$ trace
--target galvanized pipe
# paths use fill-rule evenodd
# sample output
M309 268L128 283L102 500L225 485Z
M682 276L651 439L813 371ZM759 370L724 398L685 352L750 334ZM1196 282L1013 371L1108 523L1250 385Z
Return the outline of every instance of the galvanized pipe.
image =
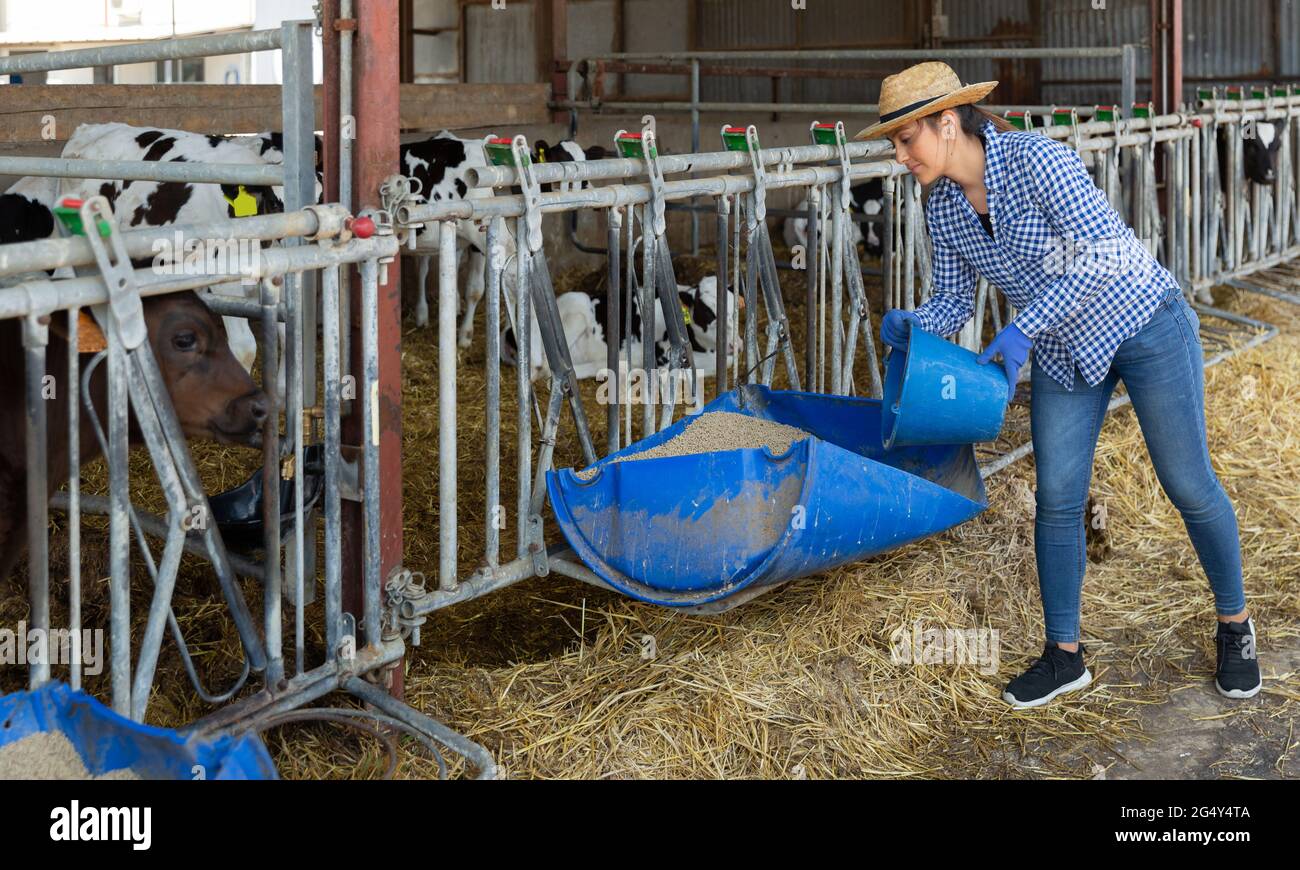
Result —
M741 60L756 59L812 61L817 60L932 60L935 54L932 49L887 49L827 49L743 50L721 50L607 53L587 56L589 60ZM1123 50L1121 46L1103 47L1055 47L1051 48L1013 47L983 49L979 48L944 48L943 57L962 59L1061 59L1110 58L1122 56Z
M158 371L149 343L145 342L131 354L131 382L129 386L136 420L154 460L154 467L170 508L163 552L154 579L154 593L141 642L132 689L132 719L144 721L164 631L171 612L171 602L187 532L185 522L191 507L185 493L172 453L175 447L168 443L156 409L157 402L170 402L160 377L149 377Z
M719 338L715 361L715 396L727 392L727 366L731 340L730 319L733 315L730 311L730 284L728 279L729 197L723 196L716 199L716 251L717 273L716 277L718 328Z
M439 588L445 591L454 589L456 584L457 550L457 456L456 403L457 307L458 303L456 245L456 224L451 221L442 221L439 226L440 235L438 315L439 343L438 347L439 373L438 411L439 421ZM528 364L525 359L518 363L526 371ZM488 366L493 367L496 362L489 357ZM527 329L527 323L519 328Z
M82 684L81 649L81 567L80 544L81 519L80 470L80 404L78 400L78 386L80 381L79 323L80 309L73 308L67 311L67 377L64 388L67 405L68 466L69 590L69 626L71 634L72 660L69 683L73 690L79 690Z
M306 593L306 575L310 573L313 586L315 579L315 525L311 527L309 560L307 529L305 525L304 462L304 429L310 424L303 407L305 354L304 349L303 298L302 275L290 275L286 281L288 320L286 327L287 351L290 359L286 374L287 404L287 433L292 440L294 520L292 546L285 552L286 561L293 565L295 631L294 635L295 673L304 672L305 650L305 628L304 601ZM264 311L264 324L270 333L278 332L274 314L279 306L267 305ZM313 328L311 345L315 347L315 332Z
M265 577L263 587L264 634L267 657L266 679L272 686L283 678L281 606L282 590L280 522L281 512L280 485L281 480L279 422L282 399L273 382L266 391L267 415L263 430L262 497L263 544ZM262 350L264 370L272 379L279 366L278 320L274 317L275 299L274 290L269 279L262 282L262 303L268 310L262 322ZM293 427L301 422L290 418L287 422L291 438Z
M24 324L23 334L26 368L25 436L26 450L26 518L28 542L28 579L31 629L39 632L39 660L29 662L29 687L33 690L51 678L51 667L48 538L47 418L45 388L48 325L36 323L36 317L32 316ZM28 638L18 638L17 643L26 644ZM42 315L47 323L49 315Z
M577 188L579 182L644 176L646 169L645 160L637 158L613 158L591 161L570 161L536 164L531 169L538 184L570 182ZM657 164L663 175L705 172L724 172L750 169L751 157L745 152L723 151L676 155L660 154ZM782 164L815 164L838 159L839 153L837 147L821 145L800 145L759 150L757 158L763 166ZM466 169L466 183L473 187L507 187L518 185L517 174L513 167L491 165ZM852 141L845 148L850 159L882 158L894 151L891 143L875 141Z
M106 178L170 182L235 184L253 186L282 186L284 177L283 167L278 165L183 162L99 160L13 156L0 156L0 175L70 178Z
M322 289L324 392L324 436L325 474L324 481L325 613L326 661L333 661L339 652L342 627L341 518L340 476L341 416L340 282L339 266L332 266L325 270Z
M110 675L113 711L129 718L131 712L130 563L130 530L127 513L130 508L129 492L128 395L129 362L115 323L105 317L107 341L108 418L108 450L105 455L109 470L109 487L113 512L110 517ZM102 288L102 279L96 279Z
M270 277L291 272L357 262L373 256L397 256L397 240L392 236L377 236L370 239L355 239L343 245L331 248L312 245L289 249L273 248L262 251L260 267L249 274L253 277ZM29 294L54 294L55 298L44 304L42 310L89 306L107 303L108 293L99 275L53 281L38 281L7 288L0 288L0 319L24 316L34 310ZM200 288L229 281L230 275L182 275L157 277L149 268L135 271L137 288L142 297Z
M513 217L521 215L527 210L522 195L499 195L494 197L399 206L395 215L396 222L403 225L437 220L460 219L480 220L494 216ZM576 191L540 193L538 200L542 214L570 211L583 208L602 208L649 203L652 195L649 184L618 184ZM700 196L718 196L753 191L755 182L752 176L727 175L704 178L667 181L662 187L664 199L670 201ZM838 181L843 172L838 165L800 168L787 173L773 173L766 176L765 188L769 190L825 184ZM849 178L856 180L888 175L892 171L887 161L851 165Z
M486 292L487 296L486 315L486 445L485 468L486 472L485 503L487 523L485 538L485 558L489 566L497 566L500 558L500 533L504 511L500 501L500 424L501 418L500 395L500 321L503 263L498 251L501 236L505 231L504 218L494 218L488 225L486 236L487 258ZM520 366L527 363L516 361Z
M366 643L369 647L381 644L381 580L379 447L380 443L378 347L378 265L375 259L366 259L361 264L363 368L362 414L364 445L364 533L365 545L364 568L364 622Z
M190 58L199 58L280 49L281 35L279 28L187 38L173 38L123 45L38 53L0 58L0 75L6 75Z
M517 556L521 558L528 556L528 544L531 464L531 331L529 257L520 249L516 256L516 313L515 332L517 352L517 431L516 458L518 471L517 480ZM522 240L527 238L526 218L521 214L516 221L516 239Z
M303 236L333 238L344 231L344 219L349 215L345 208L335 205L326 205L288 213L219 220L183 225L123 230L120 235L128 256L134 259L154 257L160 242L171 244L178 238L269 240ZM83 235L0 245L0 276L35 271L50 271L61 268L92 265L97 261L88 241Z
M618 370L622 316L620 303L622 295L620 284L621 272L620 255L621 251L620 242L622 230L622 210L615 208L606 211L607 231L607 273L608 281L606 294L607 308L604 330L607 347L606 357L607 381L611 389L611 398L606 408L607 431L606 448L609 453L617 452L621 438L619 434L621 391L625 386Z

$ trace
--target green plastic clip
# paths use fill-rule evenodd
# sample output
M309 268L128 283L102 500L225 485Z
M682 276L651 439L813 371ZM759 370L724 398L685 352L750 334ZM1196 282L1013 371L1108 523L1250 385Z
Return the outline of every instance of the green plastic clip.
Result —
M722 129L722 136L724 145L726 150L746 152L749 150L746 135L746 128L742 127L724 126Z
M1033 129L1033 124L1031 112L1020 110L1008 110L1004 112L1004 118L1019 130L1024 131Z
M620 131L616 136L615 143L622 158L629 159L645 159L645 151L642 134L637 132ZM657 158L657 146L651 145L651 156Z
M814 123L811 127L812 136L814 143L819 145L836 146L840 145L836 132L836 125L833 123Z
M498 166L507 166L516 168L512 147L512 140L507 137L494 137L487 140L484 147L488 157L492 164ZM531 163L526 154L524 159Z
M53 210L69 232L74 235L85 236L85 230L80 213L84 200L68 197L62 200ZM107 221L98 218L97 224L100 237L108 237L111 233L111 228Z

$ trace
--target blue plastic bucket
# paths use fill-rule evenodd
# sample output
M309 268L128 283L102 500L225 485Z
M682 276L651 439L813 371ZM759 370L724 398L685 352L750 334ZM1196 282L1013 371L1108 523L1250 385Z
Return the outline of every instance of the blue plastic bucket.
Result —
M908 320L908 342L906 351L895 349L889 355L883 388L881 422L883 444L886 450L902 445L966 444L995 439L1002 428L1008 395L1008 381L1003 367L993 362L978 364L975 353L918 328Z
M141 779L273 780L279 777L263 741L254 733L197 737L181 731L150 726L122 717L89 695L54 680L33 691L18 692L0 697L0 748L39 732L59 731L72 743L90 775L99 775L124 768L131 768Z

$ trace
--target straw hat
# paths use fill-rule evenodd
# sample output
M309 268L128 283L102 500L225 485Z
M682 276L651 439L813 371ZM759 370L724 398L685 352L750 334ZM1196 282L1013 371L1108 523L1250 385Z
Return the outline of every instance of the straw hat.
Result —
M938 61L929 61L916 64L883 80L879 102L879 122L857 133L855 139L859 140L883 137L914 119L962 104L973 103L983 98L999 83L995 80L963 86L954 70L948 64Z

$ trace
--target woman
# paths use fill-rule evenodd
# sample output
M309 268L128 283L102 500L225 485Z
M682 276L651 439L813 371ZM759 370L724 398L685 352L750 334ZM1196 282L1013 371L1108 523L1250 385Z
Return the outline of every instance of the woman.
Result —
M897 157L930 192L925 211L933 249L933 296L914 311L890 310L882 320L881 341L896 349L906 348L908 325L947 337L960 329L973 313L977 272L1002 289L1019 312L977 359L983 365L1000 353L1009 384L1008 402L1031 347L1031 428L1036 457L1035 551L1046 638L1041 657L1005 687L1003 698L1014 707L1036 707L1092 681L1079 640L1080 593L1085 572L1085 511L1095 446L1112 390L1124 380L1160 484L1181 514L1213 593L1218 616L1216 689L1227 698L1247 698L1261 686L1253 626L1245 606L1237 525L1233 507L1210 465L1204 417L1203 361L1198 319L1172 275L1155 260L1097 188L1074 149L1038 133L1021 131L973 104L994 89L996 81L963 86L948 64L926 61L883 80L879 122L857 134L858 140L889 136Z

